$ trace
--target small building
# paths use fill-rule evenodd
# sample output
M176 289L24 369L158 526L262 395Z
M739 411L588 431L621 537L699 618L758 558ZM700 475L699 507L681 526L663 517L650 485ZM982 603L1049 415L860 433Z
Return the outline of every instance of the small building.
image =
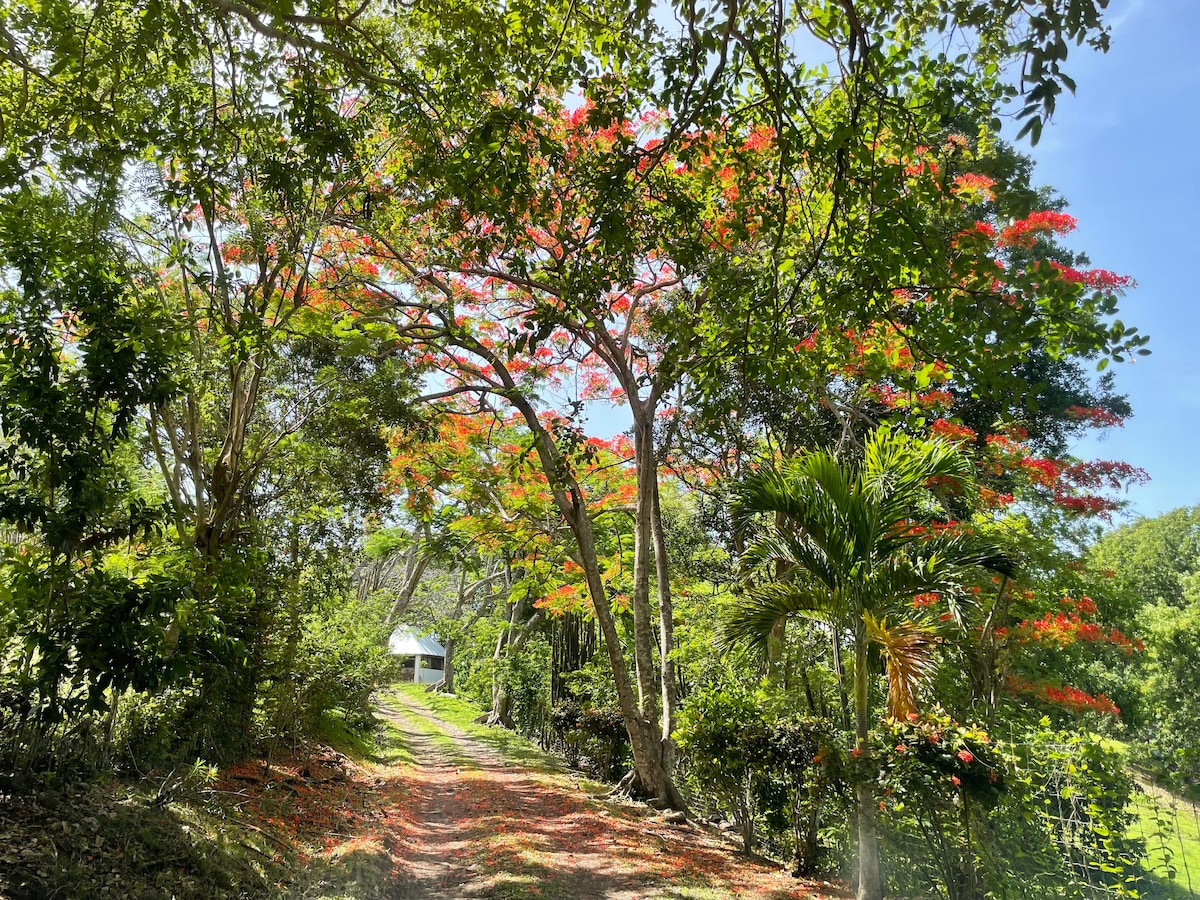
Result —
M393 654L401 657L401 681L432 684L443 680L445 665L445 648L439 643L435 634L426 634L406 625L399 625L389 638L389 651Z

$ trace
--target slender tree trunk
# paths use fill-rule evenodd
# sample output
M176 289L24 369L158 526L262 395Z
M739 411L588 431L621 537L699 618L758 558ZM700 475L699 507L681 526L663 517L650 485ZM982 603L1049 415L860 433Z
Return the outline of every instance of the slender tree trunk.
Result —
M406 555L404 576L387 617L387 628L394 628L410 605L431 557L423 545L422 539L414 534L414 543Z
M859 881L856 900L882 900L884 895L879 852L878 824L876 803L870 781L860 775L855 786L858 836L858 858ZM867 753L869 730L869 698L870 676L868 669L868 647L864 625L855 624L855 668L854 675L856 748L861 759Z
M490 711L481 718L484 723L490 726L498 726L509 729L513 729L514 725L511 718L511 695L506 681L494 674L492 686L492 701ZM494 658L499 662L500 656L498 655Z
M519 392L500 360L492 357L498 376L505 379L507 389L503 394L520 413L534 438L534 445L558 508L571 531L576 543L594 613L599 624L609 658L620 707L630 739L637 785L642 791L677 809L685 809L685 804L665 767L659 723L649 720L641 714L624 656L600 568L594 535L583 491L528 398Z
M652 498L651 519L654 548L657 595L659 604L661 685L662 691L662 738L664 745L664 757L669 773L673 770L675 755L675 745L672 735L674 731L678 696L674 662L672 656L674 647L673 626L673 606L670 582L670 566L662 520L660 500L656 468L652 486Z
M640 710L643 716L653 722L657 722L659 716L657 687L655 683L650 595L650 564L652 548L652 523L657 469L654 457L652 423L635 421L635 452L637 495L634 536L634 582L631 602L634 624L634 646Z
M519 652L533 633L535 628L542 619L543 613L541 609L534 609L527 619L523 618L529 606L527 601L522 600L511 607L509 625L499 637L494 657L494 664L497 669L502 660L511 658ZM485 719L487 725L499 725L511 729L516 727L511 718L512 695L507 678L502 677L493 669L493 700L492 709Z
M781 617L773 626L768 637L766 659L766 673L768 678L777 682L785 648L787 620ZM775 580L782 581L788 576L790 567L782 560L777 560L775 564ZM783 533L787 527L787 518L780 512L776 512L774 518L774 524L776 532ZM785 459L790 457L790 451L785 448Z
M836 624L831 626L832 630L831 636L833 663L841 713L842 727L845 732L849 732L851 726L849 704L849 700L846 689L844 667L841 642L841 632Z
M492 726L497 725L511 729L513 725L511 718L511 696L506 679L501 676L500 668L508 647L512 640L520 604L514 604L509 607L507 624L498 637L493 656L492 681L492 702L490 711L484 718L485 723Z
M454 693L454 648L455 642L453 638L448 638L444 645L445 650L444 661L444 670L442 686L442 690L447 693Z
M981 628L979 637L975 644L975 651L972 668L973 701L984 703L986 721L990 726L998 701L998 691L1000 687L1000 647L996 637L996 629L1007 617L1010 603L1009 580L1006 575L1001 581L997 594Z

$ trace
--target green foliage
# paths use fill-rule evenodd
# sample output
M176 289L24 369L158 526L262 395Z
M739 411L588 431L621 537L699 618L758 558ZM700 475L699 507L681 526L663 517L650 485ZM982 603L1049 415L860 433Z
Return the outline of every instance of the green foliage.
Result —
M1106 576L1099 591L1145 639L1147 651L1132 686L1138 691L1138 734L1146 743L1149 767L1178 789L1194 791L1200 779L1200 635L1200 508L1181 508L1152 519L1143 519L1108 532L1091 548L1088 557L1089 568Z
M142 408L171 396L173 336L162 310L134 279L113 247L92 233L87 218L73 210L63 197L25 191L0 200L0 262L13 274L16 286L0 293L0 325L7 335L0 348L0 522L4 526L0 599L0 691L21 699L0 712L1 755L11 764L31 764L46 748L42 742L75 716L107 708L106 692L153 689L171 678L164 630L185 590L186 572L170 553L154 558L165 514L161 492L154 489L125 443Z
M377 598L359 601L347 584L335 585L341 590L328 591L306 572L300 579L293 602L301 608L288 611L289 623L272 629L272 651L268 657L268 670L274 674L263 689L260 704L264 736L295 740L315 732L324 715L336 710L351 731L363 732L374 725L371 696L376 689L399 678L398 661L387 649L386 605Z
M1089 563L1094 571L1111 573L1106 591L1133 614L1143 605L1156 604L1179 606L1184 604L1188 576L1200 572L1200 507L1177 509L1152 519L1141 519L1112 530L1095 543L1089 554Z
M1038 810L1043 828L1059 861L1059 876L1065 883L1059 896L1086 896L1091 884L1104 884L1118 895L1136 896L1138 879L1144 875L1140 863L1145 851L1144 845L1129 833L1134 814L1129 802L1137 789L1127 769L1123 752L1092 735L1042 730L1032 734L1026 747L1018 749L1019 771L1026 794L1026 807ZM1040 865L1024 853L1010 854L1017 863ZM1008 822L1021 821L1010 812Z
M1193 595L1189 587L1189 605L1183 608L1155 605L1145 607L1142 612L1150 658L1146 665L1143 687L1145 731L1155 765L1175 786L1195 795L1200 793L1200 639L1200 596Z
M539 735L546 720L550 716L549 699L549 648L544 640L531 640L526 646L524 652L503 655L495 674L511 697L511 714L518 731L526 735Z
M1138 833L1133 802L1136 788L1126 770L1125 755L1096 736L1036 729L1014 742L994 741L981 729L961 725L946 717L930 717L898 724L876 736L875 750L856 764L878 774L883 824L897 890L920 890L934 882L953 900L985 895L1015 900L1033 895L1056 898L1087 897L1099 889L1117 896L1139 897L1146 848Z
M764 773L756 744L761 740L767 724L760 707L752 693L744 688L709 686L693 694L680 711L674 737L689 763L686 778L696 797L713 798L718 809L730 814L742 838L744 851L749 852L753 849L755 831L759 817L763 815Z
M760 834L775 848L790 845L795 872L809 874L817 870L823 857L822 819L847 810L849 803L849 772L842 743L846 736L837 732L828 720L796 716L776 718L764 712L761 696L744 687L711 685L692 695L681 710L675 738L686 761L685 782L698 806L731 816L742 837L744 850L750 852ZM786 830L790 840L780 840Z
M569 765L590 771L595 777L607 781L618 780L630 764L629 741L623 717L618 708L585 708L568 700L554 707L549 718L550 727L557 740L562 742L565 757Z
M948 717L929 716L890 724L889 729L877 734L869 755L856 762L866 778L877 774L876 793L883 798L881 822L892 857L905 860L896 868L895 883L904 887L938 884L952 900L980 896L982 882L990 880L979 859L996 848L987 845L990 816L1004 797L1013 762L1004 749L996 747L984 731L955 723ZM922 853L914 853L912 848L924 845Z

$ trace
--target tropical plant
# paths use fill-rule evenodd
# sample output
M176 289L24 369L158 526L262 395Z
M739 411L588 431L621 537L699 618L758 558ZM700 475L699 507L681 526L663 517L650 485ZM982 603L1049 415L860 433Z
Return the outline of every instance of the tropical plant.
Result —
M933 651L940 635L932 603L914 611L913 597L934 595L947 606L947 620L962 621L968 578L979 567L1008 575L1014 572L1013 560L999 548L971 531L946 524L938 494L969 490L973 465L950 445L939 441L924 442L882 427L869 438L861 461L844 461L827 451L812 451L780 465L767 466L747 478L736 493L736 514L744 528L759 514L773 514L775 524L749 545L742 562L751 571L771 563L778 577L751 584L728 609L723 628L726 642L764 649L778 621L794 614L824 623L832 635L835 670L842 674L841 643L848 637L853 651L853 704L856 757L866 754L871 714L871 644L878 646L887 662L887 717L900 720L915 712L915 690L933 669ZM876 900L883 895L875 806L870 784L862 779L856 787L860 900ZM849 699L842 688L843 713L848 719Z

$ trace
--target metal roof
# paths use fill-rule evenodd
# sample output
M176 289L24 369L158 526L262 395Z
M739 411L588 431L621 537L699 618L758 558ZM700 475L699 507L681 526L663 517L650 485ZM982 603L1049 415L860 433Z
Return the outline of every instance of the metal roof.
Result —
M389 638L389 649L392 654L405 656L410 655L435 656L444 657L446 652L444 647L438 642L436 634L424 634L407 625L399 625Z

